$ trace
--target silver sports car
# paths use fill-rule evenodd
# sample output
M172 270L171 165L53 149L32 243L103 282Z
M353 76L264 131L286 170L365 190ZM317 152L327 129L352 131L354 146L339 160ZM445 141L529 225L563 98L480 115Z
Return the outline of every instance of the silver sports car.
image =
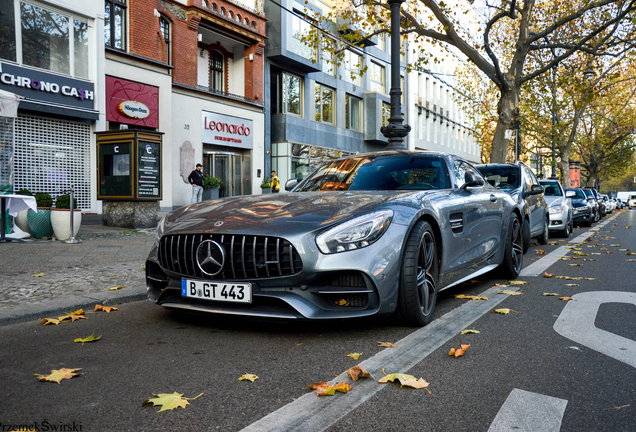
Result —
M443 153L395 151L358 155L333 161L319 168L292 189L291 193L226 198L194 204L174 210L159 223L156 243L145 262L148 298L161 306L223 314L290 319L349 318L396 313L405 325L422 326L432 320L438 291L452 286L499 267L505 278L516 278L522 267L523 249L519 209L507 193L490 186L476 169L461 158ZM295 180L290 180L286 186L291 187Z

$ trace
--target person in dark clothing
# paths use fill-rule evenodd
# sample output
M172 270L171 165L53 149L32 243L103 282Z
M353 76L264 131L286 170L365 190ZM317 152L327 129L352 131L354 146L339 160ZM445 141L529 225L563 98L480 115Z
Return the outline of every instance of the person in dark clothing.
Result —
M188 178L189 183L192 185L192 193L191 204L197 203L202 201L203 185L204 177L202 173L202 164L197 164L196 169L191 172Z

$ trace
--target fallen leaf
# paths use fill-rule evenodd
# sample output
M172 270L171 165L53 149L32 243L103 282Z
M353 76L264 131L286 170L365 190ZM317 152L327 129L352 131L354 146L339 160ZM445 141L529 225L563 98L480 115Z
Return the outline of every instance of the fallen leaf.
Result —
M479 334L480 332L478 330L472 329L466 329L461 331L461 334Z
M110 307L96 304L95 307L94 312L96 312L102 310L105 312L110 313L111 310L118 311L119 309L115 307Z
M594 278L581 278L584 280L588 280L592 281L596 279Z
M575 284L573 283L571 284L566 284L566 286L570 287L579 286L579 284Z
M327 382L319 382L321 383L316 383L312 385L307 385L310 389L316 390L316 394L319 396L331 396L335 395L335 392L338 391L346 393L350 390L351 386L345 383L340 383L342 384L337 383L333 386L330 386Z
M39 378L40 381L44 381L53 382L60 384L60 381L64 379L70 379L80 374L74 373L82 368L69 369L67 368L63 368L58 370L51 370L51 374L47 375L42 375L36 374Z
M622 245L620 244L612 244L609 246L614 247L619 247Z
M527 283L526 281L509 281L506 283L513 285L523 285Z
M614 252L611 251L606 251L606 254L610 254Z
M259 379L259 377L254 374L250 374L246 372L243 376L242 376L237 379L241 381L246 380L250 380L248 381L253 382L257 379Z
M60 322L61 321L57 319L45 318L40 321L44 325L46 325L50 324L59 325Z
M546 293L548 292L544 293L543 292L542 296L557 296L560 294L554 293Z
M554 274L550 274L546 272L545 274L544 272L544 277L547 278L551 278L555 275Z
M604 247L599 249L600 250L606 251L608 249Z
M426 388L430 384L421 378L418 381L414 376L410 375L401 373L392 373L394 374L389 374L378 380L379 383L386 383L390 381L398 380L402 386L406 386L418 389L422 388Z
M82 345L85 343L97 341L102 338L100 336L96 338L95 339L94 334L91 335L85 338L78 338L73 341L76 343L82 343Z
M480 297L472 295L458 294L453 296L457 299L469 299L473 301L480 300L488 300L488 298L486 297Z
M569 266L581 266L581 264L580 263L577 263L573 264L569 264Z
M519 312L512 310L508 308L502 308L498 309L495 309L491 312L493 312L501 314L510 314L510 312L512 312L519 313Z
M371 374L362 366L356 366L351 368L345 373L349 376L350 376L353 381L357 381L361 378L366 378L370 377L373 378Z
M345 299L341 299L337 301L336 300L335 304L341 306L348 306L349 304Z
M39 274L34 274L33 277L42 277L46 275L43 273L37 273Z
M619 251L629 251L629 249L628 249L622 248L624 249L619 249Z
M548 243L548 245L558 245L561 243L557 242L552 242Z
M631 225L624 227L628 229L631 228L633 227Z
M358 360L359 358L363 353L364 352L359 352L361 353L352 353L345 355L345 357L349 357L355 360Z
M577 301L574 298L570 297L560 297L559 300L569 301L572 300Z
M583 260L585 261L596 261L596 259L590 259L586 258L586 259Z
M388 342L378 342L378 347L396 347L396 344L395 344Z
M117 286L109 288L109 290L117 290L125 288L122 286ZM69 217L70 219L70 216Z
M636 255L636 253L632 252L627 252L626 255Z
M601 255L601 253L591 253L591 255Z
M156 398L148 399L142 403L142 407L149 406L161 406L161 408L158 412L176 409L176 408L180 407L184 409L190 403L187 401L196 399L204 394L202 393L194 398L184 398L183 395L176 392L172 394L155 394Z
M540 255L544 255L545 253L545 251L543 250L536 250L536 253Z
M588 256L589 254L581 252L575 251L571 253L574 255L583 256Z
M342 382L344 383L337 384L334 386L333 386L335 390L340 392L347 393L352 387L348 383Z
M502 290L504 291L498 291L498 293L510 295L514 296L518 295L522 295L522 292L518 291L506 290Z
M462 344L459 349L451 348L449 355L453 356L456 358L463 356L467 350L470 346L470 344Z
M73 322L80 319L88 319L85 315L81 314L75 314L71 313L64 316L58 317L58 318L60 322L69 320Z
M636 261L636 259L626 259L627 262L632 262Z

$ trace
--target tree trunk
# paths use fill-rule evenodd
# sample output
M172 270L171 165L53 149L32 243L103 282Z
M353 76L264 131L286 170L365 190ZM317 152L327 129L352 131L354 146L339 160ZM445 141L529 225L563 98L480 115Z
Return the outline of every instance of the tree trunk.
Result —
M559 166L561 170L561 182L564 188L569 188L571 187L571 183L569 167L569 156L565 158L562 157L561 161L559 162Z
M515 85L509 89L501 90L501 93L498 105L498 120L495 133L492 144L490 159L490 163L506 163L510 143L510 139L506 139L505 134L518 113L519 92Z

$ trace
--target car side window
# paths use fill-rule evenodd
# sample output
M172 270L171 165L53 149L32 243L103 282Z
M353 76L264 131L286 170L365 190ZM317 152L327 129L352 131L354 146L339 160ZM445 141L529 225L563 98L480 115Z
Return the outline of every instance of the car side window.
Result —
M454 163L453 168L457 183L457 187L460 188L465 184L465 175L466 169L464 164L463 161L459 160L455 160Z
M524 173L524 179L525 189L529 192L532 188L533 182L532 178L532 174L529 169L525 168L527 167L522 167L522 169Z

